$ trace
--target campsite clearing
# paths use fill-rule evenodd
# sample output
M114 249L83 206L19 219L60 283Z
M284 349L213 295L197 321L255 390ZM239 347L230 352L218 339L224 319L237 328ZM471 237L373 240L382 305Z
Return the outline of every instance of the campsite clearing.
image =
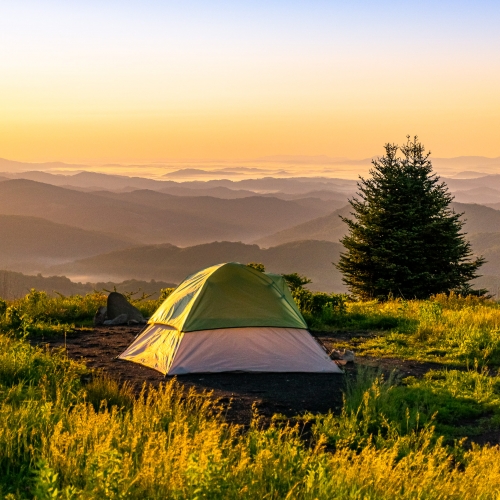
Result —
M3 432L0 497L12 492L15 498L32 498L39 491L60 490L59 498L109 498L110 487L116 492L115 499L126 494L133 498L193 498L199 490L207 498L264 498L272 487L275 498L330 498L333 490L344 498L365 490L370 498L496 498L500 487L500 413L500 375L496 371L500 357L499 304L487 300L436 297L428 301L365 303L347 302L343 310L326 311L309 321L325 325L312 335L328 349L352 349L356 354L355 363L344 366L346 376L333 373L194 373L168 377L138 364L116 360L140 331L140 327L88 327L90 314L106 300L102 295L51 298L35 291L8 306L4 319L5 334L0 335L2 376ZM146 316L159 307L157 301L140 305ZM25 341L50 347L47 352L29 346ZM27 477L34 478L26 490Z
M277 413L290 418L307 412L316 413L338 412L341 408L345 379L343 375L328 373L227 373L188 374L177 377L186 390L193 388L198 392L209 391L227 408L226 421L239 424L248 425L252 417L252 407L256 408L266 421ZM66 346L67 354L71 359L82 360L91 368L101 370L115 380L133 385L138 391L144 383L157 387L163 381L171 379L152 369L115 358L128 347L143 327L137 326L102 327L91 329L78 329L64 337L51 337L43 341L38 338L30 340L32 344L41 345L46 344L51 348L60 348ZM439 363L425 363L395 358L378 358L368 356L356 358L356 363L342 367L348 378L354 377L358 365L378 368L387 374L395 370L403 377L410 376L420 377L430 370L442 368ZM319 341L329 349L348 339L348 333L321 332L316 334Z

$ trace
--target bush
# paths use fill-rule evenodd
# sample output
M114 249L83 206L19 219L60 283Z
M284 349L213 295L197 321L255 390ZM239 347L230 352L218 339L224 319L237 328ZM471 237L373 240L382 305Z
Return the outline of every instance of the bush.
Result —
M14 331L18 334L24 335L29 334L41 335L54 334L61 334L72 329L76 326L82 327L91 326L95 314L99 307L106 305L107 297L105 293L96 291L85 295L64 296L60 294L55 297L50 297L46 292L42 292L32 289L25 297L9 302L0 299L0 330L7 331ZM148 300L150 296L144 295L134 299L134 292L123 294L127 299L140 310L144 317L150 317L169 295L173 292L174 288L162 289L158 300Z
M0 322L0 327L3 331L14 330L19 334L39 334L62 333L72 328L77 324L81 326L90 325L97 309L106 304L106 295L96 292L82 296L78 295L67 297L60 295L53 297L48 296L46 292L42 292L32 289L26 296L9 303Z

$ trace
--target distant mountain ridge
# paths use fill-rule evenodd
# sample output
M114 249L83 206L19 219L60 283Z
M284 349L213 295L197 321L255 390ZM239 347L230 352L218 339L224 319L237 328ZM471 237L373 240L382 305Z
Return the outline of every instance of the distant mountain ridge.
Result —
M347 231L339 215L348 217L351 210L346 201L356 192L356 181L323 177L280 178L271 176L237 181L228 179L178 182L83 171L69 175L38 171L22 172L15 163L9 174L0 174L0 234L0 267L33 272L63 272L73 276L106 276L115 280L144 276L144 280L163 276L164 282L177 282L194 269L228 260L261 261L277 272L300 272L314 278L313 288L329 291L346 290L331 263L337 259L341 248L339 241ZM480 271L487 276L478 281L500 285L500 204L500 175L482 175L478 170L481 160L491 171L499 158L468 157L456 159L464 177L442 177L456 198L453 206L457 212L465 212L465 229L477 254L483 253L488 261ZM68 165L55 163L51 167L63 169Z
M143 189L161 189L168 185L169 181L161 181L140 177L133 177L84 171L82 172L67 174L58 174L42 171L33 170L21 172L11 175L9 178L30 180L58 186L72 186L82 188L91 188L97 190L109 189L114 190L119 190L128 188Z
M248 241L275 230L314 218L322 212L317 208L271 197L250 197L238 199L224 199L205 197L177 197L160 192L139 190L128 193L97 192L88 193L27 180L18 179L0 182L0 213L8 215L40 216L55 223L70 225L88 230L96 230L143 243L156 243L169 242L181 245L189 245L223 239Z
M489 187L476 187L468 190L461 191L457 191L453 193L454 199L455 202L464 203L477 203L483 205L496 203L500 203L500 190Z
M457 178L441 177L440 180L446 183L451 192L462 191L466 191L475 188L487 188L500 189L500 174L491 174L475 178L461 179ZM499 163L499 169L500 167L500 161Z
M194 189L200 188L204 189L216 187L224 187L235 190L246 189L256 193L273 192L280 191L284 193L297 194L315 190L335 190L341 192L351 192L356 187L356 181L352 180L326 177L274 177L270 176L251 179L233 180L223 178L216 180L194 180L179 182L168 180L157 180L148 178L84 171L76 173L61 174L37 170L26 170L0 174L13 179L25 179L60 186L72 186L80 188L106 189L115 191L132 188L141 189L161 190L165 188L179 186Z
M198 173L202 177L217 175L234 174L229 167L221 170L208 170L188 168L166 173L163 180L142 177L100 173L89 171L86 165L69 165L61 163L41 164L29 164L0 159L0 171L10 165L14 167L10 172L0 173L0 177L21 178L61 186L71 186L82 189L107 190L116 191L138 189L148 189L167 192L171 190L200 189L205 191L217 188L236 191L248 191L256 193L283 194L303 194L313 191L327 190L352 195L356 189L356 180L321 176L311 177L284 177L268 175L251 179L232 180L225 178L214 180L190 180L186 178L184 182L169 180L165 178ZM487 188L500 189L500 175L490 172L500 169L500 158L470 157L446 159L434 158L433 162L437 165L445 165L456 164L462 167L478 166L478 160L487 167L484 172L470 170L448 176L441 175L441 180L446 182L452 192L465 192L475 188ZM47 171L48 167L55 168L81 167L83 171L64 174ZM481 197L473 198L468 197L456 201L471 202L482 202ZM366 160L346 160L355 164ZM30 169L22 171L23 165ZM214 190L211 194L216 195Z
M38 169L43 170L55 169L64 168L72 168L76 169L85 168L89 168L89 165L69 164L61 162L43 162L39 163L23 162L1 158L0 159L0 172L15 172Z
M218 263L235 261L243 263L254 262L262 262L268 271L279 273L297 272L310 277L313 281L310 288L314 290L331 291L345 291L340 274L331 262L337 261L341 250L341 244L323 241L298 241L263 250L257 246L234 242L216 242L184 248L180 248L172 245L149 245L116 251L58 266L51 267L47 272L66 275L78 279L83 276L90 280L103 279L113 281L132 278L146 280L153 278L168 281L180 282L188 275L208 266Z
M134 245L133 241L126 238L122 238L101 232L80 229L72 226L54 223L38 217L11 215L0 215L0 269L7 266L11 269L20 268L34 270L54 264L99 254L105 252L130 247Z
M347 232L347 225L342 221L341 217L349 217L352 210L349 204L342 208L335 211L328 215L317 218L280 231L258 239L254 241L257 244L266 247L284 244L285 243L302 239L306 239L310 240L315 239L327 241L338 242ZM457 213L464 213L465 226L464 226L466 233L472 233L495 232L500 231L500 211L489 207L477 204L469 204L452 202L451 206Z
M256 240L255 243L264 247L269 247L303 239L310 240L321 240L334 242L338 242L346 233L346 224L342 221L341 217L348 217L352 209L349 204L336 210L330 214L308 221Z

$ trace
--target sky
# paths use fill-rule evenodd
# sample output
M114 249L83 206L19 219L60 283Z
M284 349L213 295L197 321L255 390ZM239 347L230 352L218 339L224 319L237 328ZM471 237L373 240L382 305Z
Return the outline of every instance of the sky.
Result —
M78 163L247 160L273 155L322 155L360 159L383 153L384 143L403 143L407 134L416 135L438 157L470 155L500 157L500 1L273 1L217 1L85 0L43 1L3 0L0 4L0 157L22 161L62 161Z

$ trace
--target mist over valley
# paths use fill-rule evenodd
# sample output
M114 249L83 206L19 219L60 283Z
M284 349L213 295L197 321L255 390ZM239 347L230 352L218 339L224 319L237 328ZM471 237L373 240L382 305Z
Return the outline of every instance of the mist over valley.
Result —
M263 262L269 271L280 273L298 272L312 278L311 290L332 292L346 292L340 274L333 266L342 251L341 239L346 233L346 226L340 217L349 217L351 209L347 202L356 194L356 180L331 177L277 177L173 180L122 175L83 171L60 173L65 164L32 164L33 168L48 167L45 171L33 169L22 171L26 164L1 161L0 165L7 169L0 174L0 269L28 274L33 273L45 276L61 275L77 281L118 282L129 279L178 283L187 275L217 261ZM496 165L497 159L480 159L473 161L465 159L453 163L438 159L438 164L455 165L456 173L449 177L441 177L455 197L452 207L457 212L464 213L465 226L475 254L485 256L487 261L477 282L496 290L500 279L500 192L500 175L482 175L481 171ZM257 174L258 168L246 167L245 174Z

